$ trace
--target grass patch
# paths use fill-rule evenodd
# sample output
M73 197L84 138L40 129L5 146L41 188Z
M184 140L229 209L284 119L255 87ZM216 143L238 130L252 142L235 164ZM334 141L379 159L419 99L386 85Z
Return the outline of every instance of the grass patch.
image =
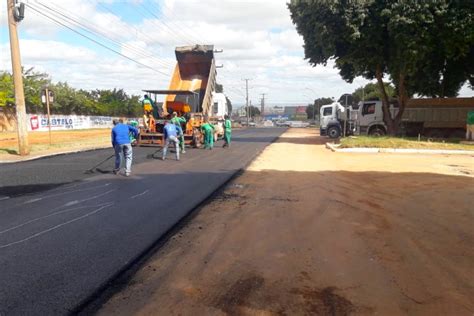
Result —
M348 137L340 139L340 148L389 148L424 149L461 150L469 150L474 151L474 145L460 144L461 139L437 140L432 140L422 139L419 141L415 138L380 137L360 136Z

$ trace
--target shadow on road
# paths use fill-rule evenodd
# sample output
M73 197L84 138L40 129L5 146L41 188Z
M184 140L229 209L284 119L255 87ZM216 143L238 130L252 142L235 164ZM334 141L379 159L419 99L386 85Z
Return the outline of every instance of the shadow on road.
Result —
M8 186L4 186L0 187L0 196L7 196L11 198L21 195L26 194L30 194L50 190L66 184L71 183L71 182L63 183L56 183L38 184L24 185Z

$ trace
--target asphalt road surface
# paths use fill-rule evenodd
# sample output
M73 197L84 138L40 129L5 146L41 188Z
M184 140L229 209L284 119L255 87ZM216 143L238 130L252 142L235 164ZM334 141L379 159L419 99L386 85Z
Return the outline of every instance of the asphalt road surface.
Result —
M174 153L168 153L168 160L163 161L149 157L157 148L136 148L134 152L134 163L131 177L116 176L112 174L113 159L106 162L93 174L84 174L85 171L112 154L111 149L59 156L20 163L0 165L0 314L14 315L19 314L53 315L70 313L100 287L106 284L117 273L142 254L182 218L252 160L270 143L282 133L285 129L269 128L265 129L248 129L234 132L231 149L221 149L222 142L218 142L214 150L189 149L179 162L174 160Z

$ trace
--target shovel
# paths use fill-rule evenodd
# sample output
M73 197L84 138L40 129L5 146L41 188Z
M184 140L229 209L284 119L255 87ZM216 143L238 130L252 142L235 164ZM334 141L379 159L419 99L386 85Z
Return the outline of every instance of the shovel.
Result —
M83 173L88 174L94 173L94 169L96 169L96 168L110 159L116 155L114 154L112 154L112 155L103 160L102 161L91 168L86 170L86 171Z

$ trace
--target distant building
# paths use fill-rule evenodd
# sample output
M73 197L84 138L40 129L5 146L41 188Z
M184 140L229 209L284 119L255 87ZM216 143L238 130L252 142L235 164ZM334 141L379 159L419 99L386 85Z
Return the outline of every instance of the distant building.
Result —
M282 106L265 106L264 113L262 114L267 115L280 115L284 113L284 107Z
M284 114L290 117L294 116L296 113L296 111L297 107L293 106L285 106L284 109Z
M284 110L284 114L288 116L292 120L306 120L307 118L306 110L307 106L286 106Z
M212 116L218 117L222 117L223 119L224 115L226 115L228 111L227 106L227 102L226 97L224 93L219 93L213 92L213 101L212 112Z

